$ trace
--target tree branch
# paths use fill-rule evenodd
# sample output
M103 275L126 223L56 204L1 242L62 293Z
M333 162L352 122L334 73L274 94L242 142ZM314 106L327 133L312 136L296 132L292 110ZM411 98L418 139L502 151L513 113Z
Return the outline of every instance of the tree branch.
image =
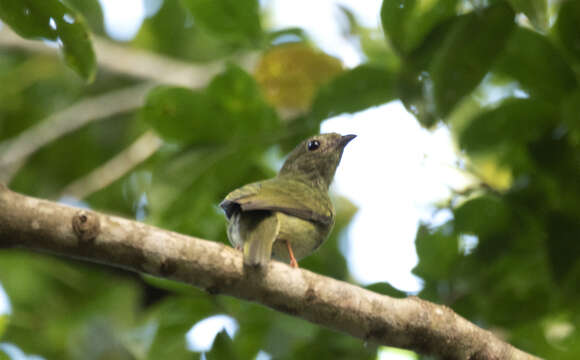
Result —
M259 303L269 307L348 334L375 343L409 349L421 353L438 355L446 359L538 359L513 347L454 313L451 309L416 298L397 299L377 294L350 284L322 276L303 269L293 269L283 263L272 261L262 271L243 267L241 253L219 243L186 236L125 219L70 207L52 202L16 194L0 184L0 247L19 247L44 251L124 268L187 283L215 294L224 294Z
M70 106L47 117L11 139L7 140L0 144L1 153L0 160L0 181L8 181L19 163L42 147L64 135L76 130L93 121L103 119L113 115L130 111L135 109L142 105L143 99L149 90L155 86L151 83L143 83L92 97L86 98Z
M147 51L124 46L97 36L92 35L91 40L94 46L98 66L114 72L147 80L157 83L194 88L202 88L216 75L223 71L225 64L228 60L219 60L212 62L199 64L179 60ZM6 27L0 30L0 47L10 47L41 54L58 54L58 49L47 46L40 41L23 39L16 34L10 29ZM237 56L231 60L248 71L254 67L258 57L259 53L247 53L242 56Z
M106 187L124 175L154 154L160 148L162 141L158 136L151 131L147 131L137 139L134 143L107 162L99 167L93 170L85 176L72 182L63 189L61 196L68 195L72 196L78 199L82 199L95 192Z

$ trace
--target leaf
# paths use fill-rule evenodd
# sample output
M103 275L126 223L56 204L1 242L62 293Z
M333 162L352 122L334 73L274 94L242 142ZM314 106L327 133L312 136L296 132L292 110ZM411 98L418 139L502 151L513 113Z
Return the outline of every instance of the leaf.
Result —
M565 97L562 101L562 119L563 124L570 132L570 142L576 146L580 146L580 91L577 90Z
M8 314L4 313L5 314L0 314L0 339L1 339L5 332L9 322L10 318L10 317Z
M437 1L395 0L384 0L381 9L381 19L386 37L390 40L392 45L401 55L405 56L418 47L424 40L428 33L445 20L455 15L458 1L457 0Z
M258 137L274 135L279 125L279 120L275 111L265 100L259 87L254 78L237 66L229 65L226 71L216 76L206 90L212 109L212 123L208 123L209 127L221 127L219 136L226 135L228 139L235 137L245 140Z
M432 230L427 225L421 224L418 229L415 242L417 254L419 258L419 262L412 271L412 273L426 280L441 280L450 279L454 266L460 257L458 240L452 230L450 222Z
M548 0L508 0L515 12L520 12L525 14L535 28L542 31L548 28Z
M546 244L553 274L556 280L560 282L567 276L570 271L579 265L580 253L580 224L580 219L571 216L565 213L557 212L549 214L547 221L547 233Z
M366 286L365 289L381 294L386 295L397 298L403 298L407 296L408 295L404 292L397 289L388 283L386 282L378 282L380 283L376 283Z
M227 41L244 42L249 45L258 46L263 37L259 14L259 4L257 0L180 0L184 6L192 15L196 24L218 35Z
M518 27L512 33L506 45L504 52L499 58L495 68L499 72L511 76L520 83L523 88L533 97L541 97L552 100L558 101L578 85L573 71L568 65L557 50L546 37L527 29Z
M224 329L217 334L215 338L211 349L206 355L206 360L215 360L230 359L234 360L239 358L238 357L234 349L233 342L232 340Z
M495 109L480 114L469 123L460 135L459 142L461 148L472 153L495 149L504 144L511 146L521 143L527 143L540 137L548 127L552 125L557 115L557 108L547 103L528 99L508 99Z
M395 98L394 84L395 80L395 75L391 72L381 67L365 64L348 71L338 76L325 85L320 88L315 98L312 108L312 112L315 117L322 119L340 114L345 112L352 113L385 103Z
M492 235L498 232L504 231L509 225L510 219L510 209L500 198L489 195L484 195L466 201L454 210L454 230L459 233L474 234L480 236Z
M141 113L145 121L156 130L158 134L167 140L172 141L191 142L201 138L205 138L206 120L210 118L205 96L199 92L195 92L185 88L165 86L159 86L148 93L145 103L146 103ZM201 134L195 130L203 131Z
M96 72L96 59L89 36L89 32L84 20L78 13L57 0L30 1L16 0L0 0L0 18L22 37L33 39L40 39L60 42L66 63L88 82L93 82Z
M195 323L219 311L211 296L198 290L196 295L178 296L169 297L153 308L150 309L146 315L145 321L157 323L158 327L152 344L148 353L147 359L192 359L193 353L187 349L186 338L187 333Z
M196 91L178 87L161 86L154 89L147 96L145 105L141 111L141 115L145 122L155 129L166 140L181 143L225 143L235 138L245 140L273 134L278 127L279 123L276 113L263 99L256 83L251 77L240 68L230 65L225 72L215 77L204 92Z
M496 5L464 15L454 22L453 27L449 32L440 50L436 53L430 68L431 77L433 82L433 96L438 113L442 116L446 116L463 97L472 91L483 78L502 49L508 38L514 25L514 14L510 7L503 2Z
M578 25L580 22L580 2L576 1L566 1L561 4L556 23L554 26L555 31L565 48L575 59L576 61L580 61L580 28Z
M319 87L327 82L342 72L343 68L340 60L316 49L305 43L288 43L271 48L263 55L258 64L255 71L256 80L262 89L268 102L279 108L304 111L309 108Z

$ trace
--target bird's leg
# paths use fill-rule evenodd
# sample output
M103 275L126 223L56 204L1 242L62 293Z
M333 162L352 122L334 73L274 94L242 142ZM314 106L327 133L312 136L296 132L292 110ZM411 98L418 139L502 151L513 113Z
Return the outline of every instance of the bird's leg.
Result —
M299 268L298 263L293 253L290 242L285 240L290 258L290 266L293 268Z

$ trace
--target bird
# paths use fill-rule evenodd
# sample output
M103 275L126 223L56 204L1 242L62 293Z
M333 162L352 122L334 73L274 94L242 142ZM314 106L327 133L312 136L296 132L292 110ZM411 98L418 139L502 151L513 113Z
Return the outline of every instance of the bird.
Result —
M356 135L342 135L335 133L326 133L310 137L301 142L288 156L278 174L273 178L248 184L230 192L220 204L228 221L227 235L232 246L243 252L244 265L259 267L267 265L271 258L288 263L294 268L298 268L298 261L314 252L326 240L334 225L335 211L328 192L345 147Z

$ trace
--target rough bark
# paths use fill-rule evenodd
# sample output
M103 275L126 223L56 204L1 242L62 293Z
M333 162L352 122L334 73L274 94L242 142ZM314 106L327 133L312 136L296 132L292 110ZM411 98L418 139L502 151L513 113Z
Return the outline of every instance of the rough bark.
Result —
M446 359L538 359L515 348L456 314L451 309L413 297L398 299L382 295L302 269L293 269L284 264L274 261L261 270L243 267L241 253L219 243L182 235L130 220L72 207L15 193L0 184L0 247L18 247L43 251L123 268L191 284L213 294L225 294L260 304L354 336L370 342L413 350L420 353L437 355Z

